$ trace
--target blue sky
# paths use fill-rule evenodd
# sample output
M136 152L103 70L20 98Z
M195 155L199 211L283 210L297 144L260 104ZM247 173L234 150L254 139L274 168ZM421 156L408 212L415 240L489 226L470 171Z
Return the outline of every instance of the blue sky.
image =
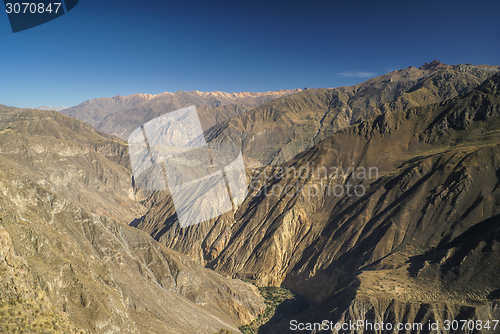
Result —
M344 1L318 0L218 1L94 0L81 0L74 9L56 20L26 31L12 34L6 13L0 13L0 104L22 107L76 105L88 99L106 96L198 90L205 91L219 90L228 92L277 90L281 89L331 87L356 84L370 77L410 66L418 66L436 59L449 64L466 63L500 65L500 2L496 0L484 1L420 1L412 0Z

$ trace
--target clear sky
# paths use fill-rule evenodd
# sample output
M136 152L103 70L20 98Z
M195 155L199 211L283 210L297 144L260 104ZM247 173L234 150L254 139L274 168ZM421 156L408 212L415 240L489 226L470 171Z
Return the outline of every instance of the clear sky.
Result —
M500 1L382 0L358 1L307 0L229 1L207 0L202 1L118 0L82 0L74 9L56 20L23 32L13 34L6 13L0 13L0 104L22 107L75 105L95 97L186 90L241 92L301 88L334 87L359 83L370 77L410 66L418 66L436 59L448 64L466 63L500 65Z

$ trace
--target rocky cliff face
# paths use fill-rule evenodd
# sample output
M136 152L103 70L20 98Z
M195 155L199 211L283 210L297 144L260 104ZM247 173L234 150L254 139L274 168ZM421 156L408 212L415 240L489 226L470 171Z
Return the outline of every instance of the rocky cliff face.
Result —
M305 321L329 319L341 321L356 318L415 321L474 318L498 319L500 241L498 231L500 215L500 117L500 75L497 74L469 92L441 103L423 107L399 108L342 130L282 165L248 171L254 180L249 197L235 212L201 224L182 229L177 224L170 199L156 194L151 209L136 225L170 248L180 251L220 273L252 280L259 285L284 285L318 304L300 318ZM269 329L271 333L289 328L286 322ZM466 92L470 85L460 85ZM427 80L437 80L435 74Z
M261 164L272 164L281 163L292 158L297 154L309 148L342 129L355 124L364 119L392 111L407 110L412 107L427 105L440 102L470 91L487 78L497 72L499 68L494 66L448 65L435 61L417 68L411 67L377 77L355 86L330 89L322 89L306 90L297 94L262 105L215 126L207 131L207 139L214 143L231 142L242 148L244 156L250 163Z
M186 256L160 245L147 234L124 224L143 212L144 207L135 201L124 143L114 137L96 131L86 124L55 112L2 108L0 115L0 221L0 233L0 324L2 332L14 333L23 331L69 333L81 331L88 333L214 333L224 329L239 332L237 327L250 321L263 311L265 304L255 287L241 281L225 278L196 264Z
M200 116L200 120L204 129L208 128L259 105L287 95L294 94L301 91L299 88L294 90L287 90L271 91L263 93L244 93L209 92L191 91L192 92L179 91L175 93L164 93L156 95L146 94L137 94L126 96L117 96L110 98L99 98L84 102L77 106L62 110L62 113L86 122L100 130L118 136L126 141L131 131L148 121L163 114L192 105L196 105Z

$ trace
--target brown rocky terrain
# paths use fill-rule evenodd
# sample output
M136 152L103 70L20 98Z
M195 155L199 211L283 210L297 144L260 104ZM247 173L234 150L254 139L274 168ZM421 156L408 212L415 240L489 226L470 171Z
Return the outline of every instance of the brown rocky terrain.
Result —
M0 332L5 333L28 332L41 332L45 330L54 330L67 333L75 333L79 332L71 323L64 312L57 312L48 299L46 295L41 288L36 285L29 273L27 264L25 260L15 254L13 245L10 236L3 227L0 227L0 289L2 296L0 303Z
M454 87L449 100L422 107L399 107L341 130L284 164L247 171L253 180L248 198L237 210L201 224L181 229L178 225L170 198L156 193L151 199L152 205L147 214L134 224L168 247L189 255L197 261L225 275L248 279L259 285L281 285L317 303L295 319L303 321L366 319L381 321L423 322L449 319L499 319L500 263L500 185L500 75L496 74L471 91L479 77L466 84L456 85L450 72L457 68L433 64L442 69L420 81L420 86L385 104L395 106L404 101L429 95L421 93L438 89L432 82L444 80L440 87ZM262 333L284 333L290 331L287 321L261 328ZM273 110L264 105L249 113L248 125L257 110ZM308 91L272 103L281 103ZM453 97L460 91L462 86L466 93ZM439 333L430 329L420 333ZM375 167L371 176L365 172Z
M115 96L111 98L99 98L84 102L76 106L61 111L62 113L86 122L104 132L115 135L125 140L127 139L131 131L148 121L161 115L191 105L196 105L203 129L207 129L217 124L259 105L281 97L300 92L300 88L293 90L283 90L260 93L242 92L244 93L208 92L193 91L189 92L181 91L174 93L167 92L155 95L147 94L137 94L126 96Z
M135 201L130 181L130 163L124 143L115 137L97 131L90 126L54 111L22 110L2 108L0 116L0 153L2 157L16 164L17 170L28 176L39 185L73 202L80 204L92 213L102 214L123 222L130 222L145 209Z
M412 66L376 77L355 86L329 89L311 89L261 105L246 113L243 113L217 125L207 131L206 139L214 143L229 142L241 147L245 157L250 163L263 164L275 164L289 160L299 153L309 148L343 128L353 125L363 120L389 111L406 110L412 107L441 102L470 91L490 76L499 71L499 66L447 65L434 61L417 68Z
M237 333L238 327L253 320L265 307L263 300L255 287L242 281L225 278L211 270L203 268L184 255L160 245L146 234L125 224L144 212L144 207L134 199L126 147L118 138L98 132L86 124L53 111L26 110L1 106L0 118L0 332L5 333L205 333L212 334L225 329Z

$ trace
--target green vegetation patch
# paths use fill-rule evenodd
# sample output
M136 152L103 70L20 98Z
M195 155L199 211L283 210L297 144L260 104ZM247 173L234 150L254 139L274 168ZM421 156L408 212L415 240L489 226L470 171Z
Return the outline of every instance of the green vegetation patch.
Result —
M243 326L238 329L244 334L255 334L259 333L259 329L272 325L283 319L289 318L307 309L310 305L309 301L303 297L292 293L291 291L281 287L259 287L259 291L264 298L267 306L263 313L258 316L253 322L248 325Z

